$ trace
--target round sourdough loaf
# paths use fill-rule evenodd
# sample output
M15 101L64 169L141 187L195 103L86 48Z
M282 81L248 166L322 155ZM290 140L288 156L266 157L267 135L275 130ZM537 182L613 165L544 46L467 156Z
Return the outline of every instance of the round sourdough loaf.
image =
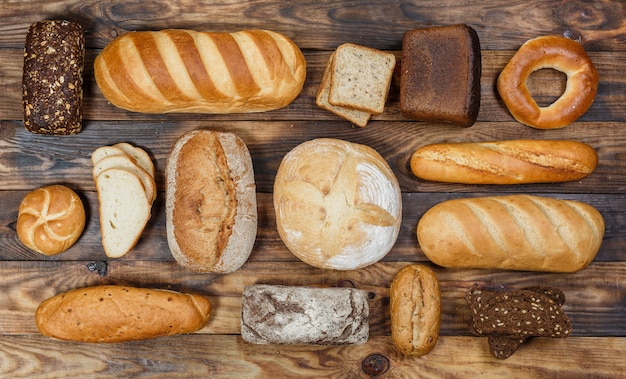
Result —
M247 260L252 250L257 232L257 211L255 185L252 161L248 150L244 142L234 134L202 130L197 130L181 136L173 147L167 160L166 175L166 227L168 243L173 256L181 266L192 271L203 272L229 273L239 269Z
M78 240L84 229L86 217L83 203L73 190L63 185L51 185L36 189L26 195L20 204L16 229L18 237L23 244L29 248L44 255L52 255L60 253L68 249Z
M315 267L342 270L358 269L379 261L391 250L398 236L402 214L401 193L397 179L386 161L373 149L367 146L336 139L321 138L305 142L295 148L284 157L278 170L274 185L274 205L279 235L291 252L303 261Z

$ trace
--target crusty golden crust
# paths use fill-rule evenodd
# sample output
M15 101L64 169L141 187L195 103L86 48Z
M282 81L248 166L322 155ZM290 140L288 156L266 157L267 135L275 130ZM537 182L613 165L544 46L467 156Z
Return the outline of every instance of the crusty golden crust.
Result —
M508 195L474 198L464 198L445 201L434 206L423 215L417 225L418 242L425 255L434 263L448 268L476 268L556 272L575 272L587 266L594 258L602 243L605 225L601 214L591 206L583 202L527 195Z
M211 314L211 305L209 300L203 296L156 289L146 289L113 285L103 285L72 290L52 297L41 303L35 313L37 327L43 335L59 339L84 342L119 342L194 332L205 326Z
M593 102L596 94L599 80L597 71L583 47L576 41L560 36L542 36L527 41L519 49L504 68L497 79L497 88L500 96L515 119L523 124L540 129L550 129L563 127L572 123L586 112ZM552 104L546 107L539 107L531 95L526 83L527 79L533 72L543 68L550 68L566 73L568 83L564 93Z
M118 37L103 49L94 62L95 79L104 96L114 105L130 111L149 113L185 112L194 113L238 113L266 111L286 106L298 96L304 84L306 73L306 62L299 48L288 38L275 32L264 30L245 30L232 33L215 33L168 29L159 31L131 32Z
M256 198L252 162L246 146L243 141L231 133L222 133L205 130L199 130L183 135L174 145L167 160L166 219L168 244L174 258L186 269L201 272L218 272L223 273L235 271L245 263L251 252L256 237L257 219Z
M390 288L390 301L391 333L393 343L403 354L413 356L421 356L430 352L435 346L438 340L441 318L441 298L439 282L435 273L428 266L414 264L403 268L395 275Z
M52 255L60 253L66 250L76 242L82 233L85 225L86 217L83 203L74 191L64 185L52 185L36 189L26 195L20 204L16 229L18 237L25 246L44 255Z
M421 179L444 182L471 184L517 184L572 181L581 179L592 173L598 162L598 157L594 148L581 142L561 140L509 140L505 141L432 144L416 150L411 159L410 164L413 174Z

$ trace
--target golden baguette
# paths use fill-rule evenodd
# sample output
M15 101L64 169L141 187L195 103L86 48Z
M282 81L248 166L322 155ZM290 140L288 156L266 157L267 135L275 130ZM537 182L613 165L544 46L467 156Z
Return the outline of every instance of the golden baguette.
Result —
M87 342L119 342L194 332L205 326L211 314L211 305L209 299L203 296L158 289L149 289L112 285L98 286L76 289L51 297L40 304L36 311L35 317L37 326L42 335L64 340Z
M601 214L591 206L582 202L527 195L499 196L448 200L434 206L423 215L417 226L417 236L420 247L431 261L441 266L453 268L475 268L559 272L575 272L587 266L595 257L602 243L605 225Z
M412 172L419 178L433 181L469 184L516 184L571 181L580 179L592 173L598 162L597 152L590 146L580 142L565 140L511 140L505 141L465 143L446 143L427 145L417 150L413 155L410 162Z
M288 38L278 33L265 30L245 30L232 33L216 33L185 30L168 29L160 31L131 32L122 35L109 43L96 58L94 65L96 82L104 95L113 105L131 111L147 113L187 112L192 113L231 113L268 111L286 106L296 98L302 89L306 74L306 62L299 48Z

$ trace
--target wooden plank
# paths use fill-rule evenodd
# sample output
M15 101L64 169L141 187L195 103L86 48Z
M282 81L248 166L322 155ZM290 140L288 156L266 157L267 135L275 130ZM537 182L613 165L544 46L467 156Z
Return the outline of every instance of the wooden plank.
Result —
M300 262L281 263L273 262L250 262L237 272L226 275L193 273L183 270L173 262L121 261L109 261L107 274L103 276L88 270L89 260L60 262L18 262L0 261L0 275L3 279L0 289L0 299L4 307L0 312L0 334L11 335L37 332L33 317L36 308L40 302L56 294L70 289L103 284L119 284L166 289L203 294L210 298L214 306L214 312L208 325L199 334L240 334L241 294L245 286L255 283L321 287L349 286L367 291L370 305L370 336L390 335L389 309L389 286L395 274L403 267L414 262L380 262L362 269L342 272L317 269ZM626 310L626 302L623 297L626 287L622 277L626 266L624 262L594 263L577 273L564 274L498 271L494 270L450 270L423 263L433 268L441 283L442 303L441 335L471 335L470 323L471 317L465 301L465 293L475 285L488 288L512 289L535 285L553 286L564 290L567 299L563 308L573 323L573 336L604 336L619 335L626 327L626 320L622 317Z
M331 49L344 42L366 42L373 47L387 50L400 49L399 41L405 31L414 28L463 22L473 26L479 34L483 49L515 49L529 38L547 34L567 35L581 40L593 50L626 51L625 46L621 38L626 32L626 23L623 19L621 2L604 1L564 3L558 0L536 0L521 2L497 2L481 3L446 0L434 2L390 2L385 0L314 2L305 1L287 2L276 0L250 3L231 0L212 2L209 11L206 5L193 0L182 0L175 3L148 3L86 2L79 0L57 1L53 0L9 2L2 9L0 25L0 47L19 48L28 27L33 22L60 15L85 25L88 46L103 47L114 37L124 32L136 30L175 28L187 28L212 31L232 31L244 28L260 28L271 29L287 34L305 49ZM315 32L311 32L311 26L315 26Z
M444 336L440 338L435 348L426 356L418 358L404 357L395 350L388 337L376 337L361 345L332 347L313 347L274 345L250 345L237 336L226 335L214 336L189 335L118 344L89 344L87 350L85 345L52 340L27 335L3 337L0 341L0 356L4 373L13 378L43 378L64 377L68 372L77 377L117 378L121 377L168 378L208 377L215 378L266 378L270 377L293 378L371 378L361 367L373 359L388 360L388 367L381 377L392 378L428 378L473 377L508 378L518 377L531 378L563 377L572 378L605 377L621 377L626 375L626 363L622 354L626 349L626 337L601 338L535 339L529 341L505 361L496 360L489 355L484 338ZM185 346L179 350L172 346Z
M48 261L67 260L108 260L104 253L101 243L96 194L89 192L79 193L87 207L88 222L82 236L74 246L61 254L48 257L29 250L19 242L15 229L19 204L27 192L21 191L0 191L0 202L5 207L0 213L0 239L4 247L0 250L0 260L43 260ZM416 227L421 215L431 207L442 201L460 197L502 195L501 193L488 192L467 194L443 193L403 193L403 218L398 240L384 261L427 261L418 245L416 235ZM626 261L626 231L620 227L626 205L626 195L578 194L565 195L540 193L536 195L583 201L597 208L603 216L606 226L604 241L595 259L599 262ZM298 262L297 258L291 254L278 236L271 194L259 193L257 197L260 218L255 245L249 260L257 261ZM129 254L115 260L131 261L146 260L172 261L166 239L163 193L154 205L154 212L138 244Z

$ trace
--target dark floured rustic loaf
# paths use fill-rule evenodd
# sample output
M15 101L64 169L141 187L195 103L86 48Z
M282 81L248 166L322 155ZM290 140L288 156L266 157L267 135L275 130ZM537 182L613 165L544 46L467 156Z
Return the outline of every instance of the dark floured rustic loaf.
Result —
M26 38L24 55L23 78L23 94L24 122L26 129L33 133L59 135L75 134L81 131L82 126L83 79L84 57L85 51L83 30L80 24L63 20L44 20L31 25Z
M461 126L471 126L476 120L480 103L481 51L478 36L474 29L464 24L409 30L403 36L400 84L400 109L406 117L423 121L443 122Z
M330 288L298 287L274 285L250 285L243 290L242 301L241 335L245 341L258 344L287 344L332 345L359 344L365 343L369 336L369 309L366 292L352 288Z

